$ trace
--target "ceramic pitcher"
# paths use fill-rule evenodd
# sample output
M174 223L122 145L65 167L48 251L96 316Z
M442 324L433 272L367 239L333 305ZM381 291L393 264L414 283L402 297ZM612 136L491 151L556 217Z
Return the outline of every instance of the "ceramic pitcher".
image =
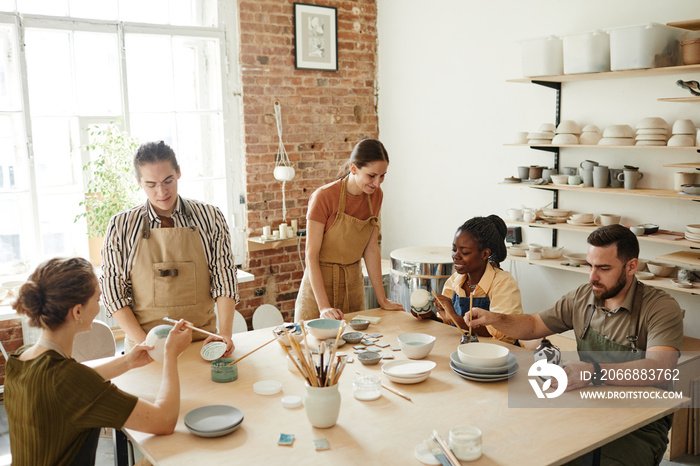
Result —
M313 387L307 385L304 403L307 417L312 426L319 428L329 428L336 424L339 414L341 399L337 384L327 387Z

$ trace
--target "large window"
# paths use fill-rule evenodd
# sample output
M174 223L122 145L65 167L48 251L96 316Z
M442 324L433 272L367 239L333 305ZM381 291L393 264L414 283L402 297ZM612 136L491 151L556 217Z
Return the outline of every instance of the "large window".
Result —
M223 59L237 50L223 30L226 17L235 14L236 3L222 0L99 0L0 0L0 213L0 275L25 272L45 258L60 255L87 255L88 244L84 222L75 222L87 181L82 167L91 157L85 150L88 126L113 123L141 141L163 140L174 148L182 168L180 194L215 204L225 212L236 238L236 219L242 215L240 204L228 201L238 198L240 176L232 166L240 157L240 138L224 138L225 132L239 133L236 105L224 104L224 95L236 96L237 74L221 68ZM242 248L237 247L237 260L242 260ZM237 63L236 57L229 56L224 62Z

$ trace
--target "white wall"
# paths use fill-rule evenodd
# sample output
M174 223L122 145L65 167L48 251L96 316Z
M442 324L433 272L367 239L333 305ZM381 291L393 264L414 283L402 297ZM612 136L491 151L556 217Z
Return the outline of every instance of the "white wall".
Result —
M389 151L391 162L384 188L385 198L382 212L384 257L396 248L433 245L450 246L455 229L469 217L494 213L505 217L506 208L520 206L541 207L551 201L551 194L517 186L498 185L499 179L516 174L517 165L552 165L552 155L522 147L504 147L517 131L534 131L543 122L554 122L554 91L531 84L505 83L507 79L521 77L521 55L518 40L554 34L563 35L611 27L695 19L700 16L699 2L683 0L591 0L586 2L501 0L486 2L458 0L378 0L378 26L379 40L378 97L380 137ZM594 81L563 84L561 118L604 127L611 124L634 124L644 116L660 116L671 122L679 118L691 118L700 127L700 103L657 103L656 98L688 95L674 84L679 76ZM621 214L625 224L655 222L664 228L682 231L687 223L700 223L700 205L692 202L566 192L560 196L560 205L577 211ZM560 166L573 166L588 158L616 168L628 163L640 166L645 175L640 187L671 188L674 169L661 167L666 162L698 162L697 152L576 149L563 149ZM521 287L525 312L536 312L552 304L561 295L587 280L587 275L507 262L503 265L515 275ZM686 311L685 334L700 338L700 297L670 291ZM570 252L586 252L586 235L560 231L559 242ZM643 242L641 257L650 258L679 249ZM548 243L552 234L524 228L525 242ZM683 79L698 79L697 73Z

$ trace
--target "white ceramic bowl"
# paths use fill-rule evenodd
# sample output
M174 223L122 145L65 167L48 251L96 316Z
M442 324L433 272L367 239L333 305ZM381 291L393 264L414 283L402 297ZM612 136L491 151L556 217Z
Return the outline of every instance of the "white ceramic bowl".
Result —
M635 275L637 279L642 280L650 280L654 278L655 276L654 274L650 272L640 271L635 274Z
M669 265L656 262L652 262L650 261L647 265L647 267L651 273L652 273L656 276L662 277L666 277L670 275L676 268L676 266Z
M527 139L529 140L533 139L538 140L551 140L555 135L556 134L552 131L553 132L534 132L528 133Z
M528 250L528 247L525 246L515 245L508 248L508 253L514 256L523 257L525 257Z
M601 134L598 132L583 132L579 138L579 143L582 145L597 145L601 138Z
M292 346L284 331L283 326L276 326L272 331L274 336L286 346ZM289 324L287 324L288 326L287 330L289 335L297 342L301 342L303 340L303 336L300 332L300 327L298 327L298 324L293 327Z
M677 135L677 134L688 135L695 135L697 130L692 120L686 119L681 119L674 122L672 129L672 134Z
M675 134L667 141L667 146L672 147L691 147L695 145L695 136L686 134Z
M579 138L574 134L564 133L560 133L562 134L558 134L552 139L551 144L556 145L574 145L579 144Z
M579 124L572 120L562 120L556 130L556 134L579 134L582 132Z
M563 247L544 247L542 251L542 256L546 259L557 259L561 257L563 251Z
M603 137L598 141L597 145L608 146L631 146L635 145L636 140L631 137L627 138L621 137Z
M320 340L324 340L337 337L338 330L344 323L344 321L332 319L323 319L319 318L319 319L310 320L305 324L310 334Z
M645 229L643 226L638 225L636 226L630 226L630 231L637 236L641 236L644 235Z
M552 209L544 208L546 209L542 209L542 212L545 216L550 217L567 217L571 214L571 210L557 209ZM567 180L568 182L568 178L567 176Z
M600 131L599 127L598 127L595 125L590 124L585 126L584 126L582 130L584 133L587 132L594 132L599 133Z
M497 367L506 364L509 353L508 348L495 344L480 342L461 344L458 348L459 359L465 364L469 364L480 367Z
M550 177L554 185L568 185L568 175L551 175Z
M433 347L436 339L436 337L427 334L417 333L398 334L397 340L398 338L400 348L409 359L420 359L424 358L429 354Z
M538 131L541 132L555 132L556 128L556 126L552 123L543 123L539 126Z
M628 125L609 125L603 132L603 138L635 138L635 131Z
M659 128L668 129L669 127L668 123L664 119L657 117L647 117L640 120L636 125L636 129L657 129Z
M576 253L572 254L568 254L563 256L567 259L568 259L571 265L585 265L587 261L586 256L587 258L587 254L583 253Z
M542 258L542 252L538 251L528 250L526 252L526 258L529 260L541 260Z
M687 233L688 232L692 234L700 235L700 224L690 224L686 226Z

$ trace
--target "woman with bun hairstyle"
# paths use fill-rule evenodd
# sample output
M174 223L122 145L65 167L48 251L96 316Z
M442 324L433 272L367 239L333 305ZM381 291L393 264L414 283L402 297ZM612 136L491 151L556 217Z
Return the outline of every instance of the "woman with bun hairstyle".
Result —
M381 271L381 253L378 241L378 217L383 197L380 186L387 172L389 161L388 153L380 141L373 139L364 139L355 146L338 179L317 189L312 195L309 201L306 226L306 266L295 305L295 321L321 318L342 319L344 314L365 309L364 281L359 260L363 258L380 307L389 310L404 310L400 304L389 301L385 295Z
M12 305L18 314L27 316L31 326L41 327L41 335L36 344L21 348L7 360L4 398L8 417L12 460L13 465L51 465L94 464L99 432L102 427L127 428L155 434L169 434L173 432L179 415L180 395L177 357L191 343L191 332L182 320L177 323L166 340L161 387L155 402L147 401L119 390L109 379L152 362L147 352L152 346L141 344L125 355L91 368L77 362L71 356L75 334L88 331L99 310L100 289L91 264L83 258L55 258L40 264L21 288L17 299Z
M447 323L452 322L443 312L449 313L454 321L464 329L468 329L467 324L471 293L473 293L473 306L494 312L508 314L523 314L520 291L513 276L499 267L500 263L507 257L505 239L507 228L503 220L495 214L487 217L474 217L464 223L456 232L452 246L452 256L455 272L445 283L442 295L437 296L445 311L440 311L440 318ZM473 329L479 336L490 337L510 343L515 343L515 339L497 331L490 326Z

